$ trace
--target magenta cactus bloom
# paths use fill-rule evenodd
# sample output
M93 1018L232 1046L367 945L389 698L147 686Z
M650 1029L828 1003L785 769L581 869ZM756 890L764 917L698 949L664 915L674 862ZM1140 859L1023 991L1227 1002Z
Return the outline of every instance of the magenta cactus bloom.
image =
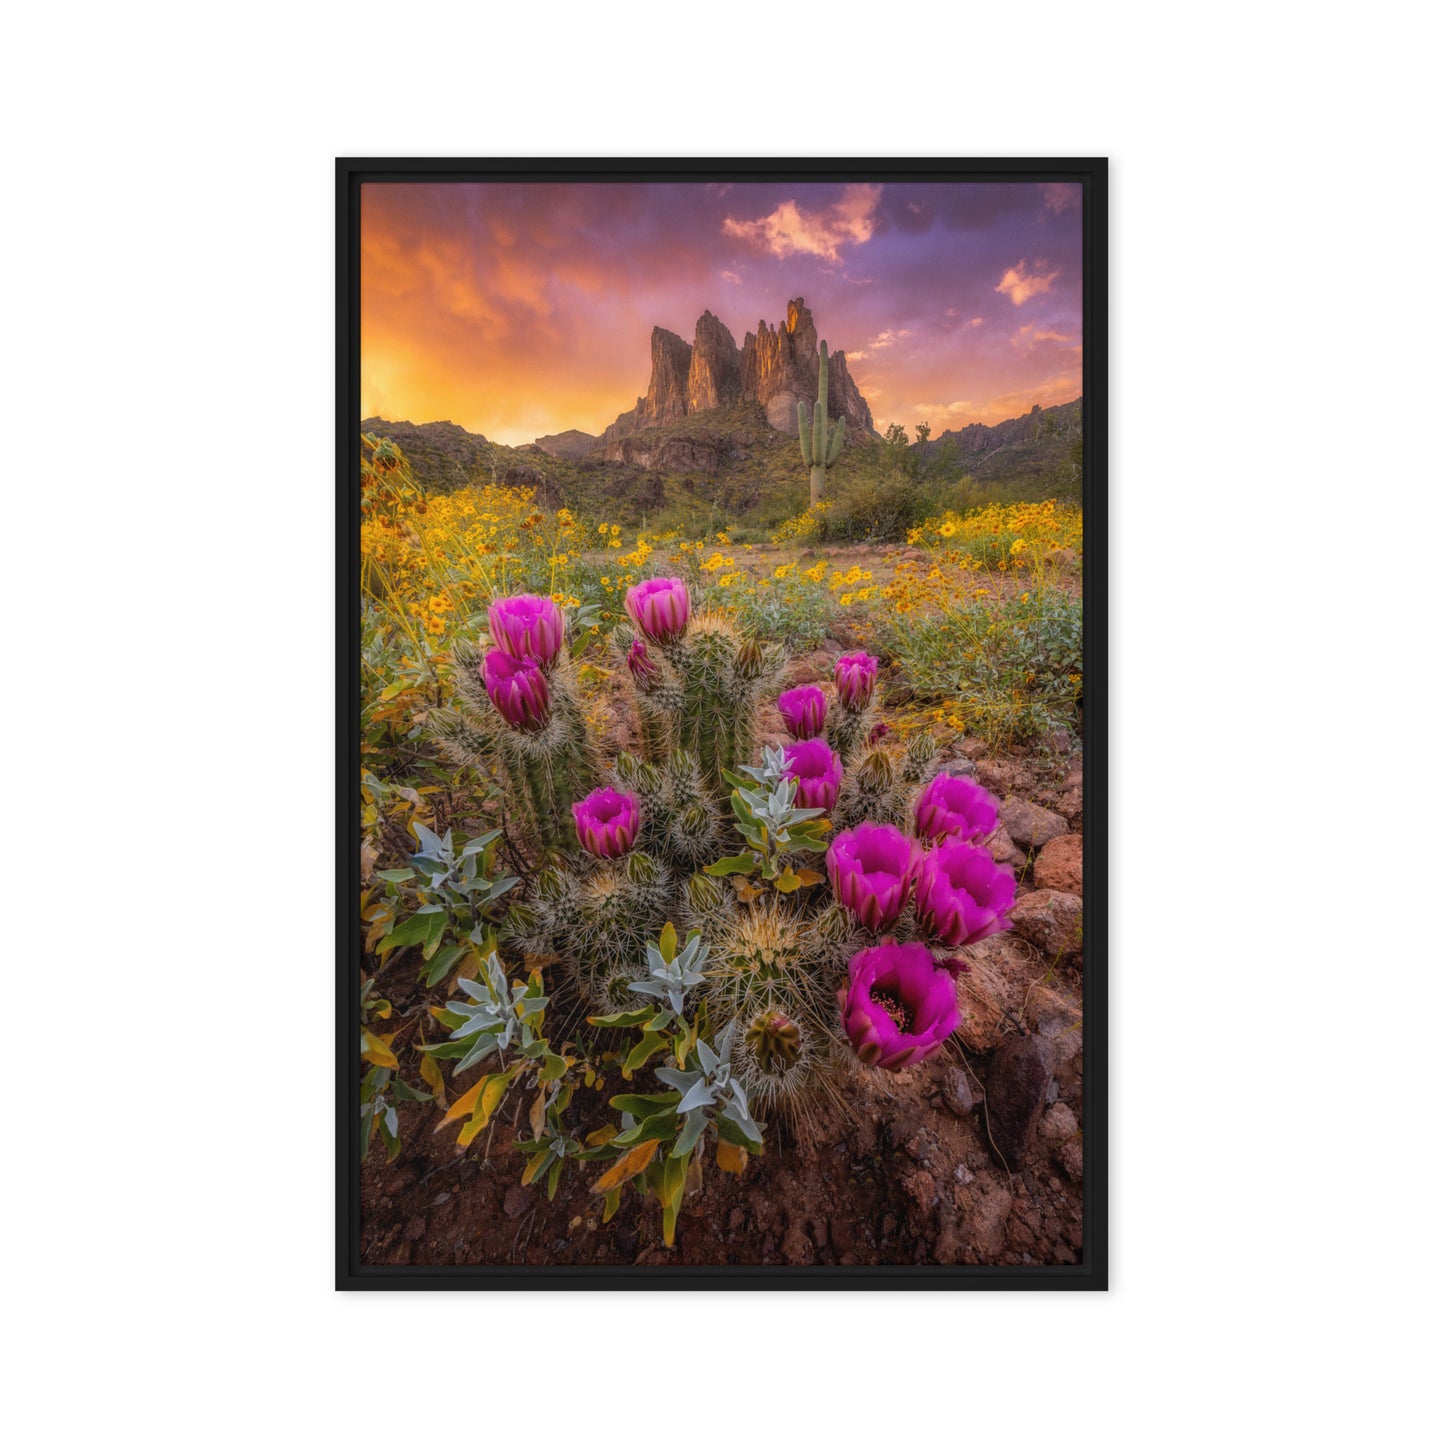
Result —
M538 662L526 657L514 657L497 647L487 652L478 670L492 704L511 727L524 731L537 731L545 724L550 712L550 698L545 674Z
M807 739L790 744L784 750L785 767L784 776L794 778L797 783L795 801L797 806L831 811L837 801L842 781L842 765L825 741L819 739Z
M823 691L815 686L801 686L784 692L778 697L777 704L789 733L795 740L806 740L816 738L822 733L827 710L827 700Z
M913 883L918 856L917 845L891 825L863 823L838 835L828 847L825 867L836 897L871 931L876 932L895 921L903 910Z
M561 648L564 634L564 622L561 610L550 597L527 594L496 599L488 608L488 625L493 645L513 658L528 658L546 669L554 662Z
M934 840L955 837L964 842L970 842L992 833L998 824L998 801L978 783L969 778L940 773L929 782L915 803L916 832L919 837Z
M598 858L617 858L629 851L635 842L640 822L638 802L634 794L606 787L597 789L572 807L579 842L587 852Z
M869 654L862 652L841 654L835 663L834 678L840 704L848 711L858 712L867 706L872 697L878 669L878 660Z
M628 615L648 640L657 643L666 643L679 637L686 631L690 614L690 600L686 584L678 578L651 578L628 589L624 603Z
M839 992L843 1023L850 1043L862 1063L896 1072L933 1054L960 1023L956 987L950 974L937 966L927 946L916 943L884 943L861 951L850 960L848 986Z
M948 840L925 854L919 866L916 886L915 909L924 933L946 948L961 948L1013 927L1005 916L1015 903L1016 881L1011 871L995 862L987 849L957 840ZM959 965L944 964L955 970Z
M626 658L627 665L637 685L645 691L649 691L659 674L659 669L650 656L645 642L640 636L633 640Z

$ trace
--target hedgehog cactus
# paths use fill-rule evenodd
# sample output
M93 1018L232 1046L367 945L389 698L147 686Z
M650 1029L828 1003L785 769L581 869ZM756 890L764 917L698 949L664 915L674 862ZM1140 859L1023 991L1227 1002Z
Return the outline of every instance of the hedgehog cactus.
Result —
M844 444L845 424L841 417L830 425L828 419L828 352L826 340L820 346L818 398L810 418L808 404L801 400L798 405L799 437L803 463L810 468L810 506L816 506L823 498L827 471L836 464Z
M650 637L644 641L646 666L633 661L638 638L624 626L614 634L616 646L629 663L640 718L643 749L648 761L658 763L679 747L696 759L703 787L719 802L724 795L720 774L749 760L753 753L754 717L761 699L780 674L786 659L781 647L744 638L733 623L719 612L691 613L684 630L658 640Z
M934 778L934 743L919 733L903 748L879 741L876 659L861 653L839 658L830 695L808 686L777 697L785 658L781 647L743 637L726 617L696 610L677 579L651 579L628 597L632 625L619 627L613 639L641 719L642 756L620 751L604 769L585 725L578 679L563 632L543 606L494 607L494 652L504 656L488 689L484 649L463 642L454 649L459 707L433 714L433 724L450 756L496 773L508 793L512 841L536 863L499 933L500 946L559 973L586 1014L623 1014L649 987L648 950L669 924L699 938L700 1001L713 1038L728 1037L732 1072L760 1115L805 1124L844 1070L865 1054L889 1068L925 1054L948 1029L945 984L925 979L917 962L1002 928L1013 880L994 877L988 855L956 839L960 830L987 822L989 801L972 782ZM849 971L863 952L891 939L912 949L913 973L852 999L847 1029L838 992L860 987ZM754 722L764 706L778 709L797 740L756 760ZM918 877L926 878L925 920L911 897ZM956 959L933 958L944 975L963 967Z

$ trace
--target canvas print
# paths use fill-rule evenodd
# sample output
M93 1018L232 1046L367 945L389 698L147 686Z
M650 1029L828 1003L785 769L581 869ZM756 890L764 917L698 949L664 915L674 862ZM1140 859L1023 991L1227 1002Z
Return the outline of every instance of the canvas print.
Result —
M1079 1268L1086 1240L1084 845L1085 189L1080 179L457 179L420 177L359 187L359 590L360 900L355 1223L360 1266L437 1272L522 1266L548 1270Z

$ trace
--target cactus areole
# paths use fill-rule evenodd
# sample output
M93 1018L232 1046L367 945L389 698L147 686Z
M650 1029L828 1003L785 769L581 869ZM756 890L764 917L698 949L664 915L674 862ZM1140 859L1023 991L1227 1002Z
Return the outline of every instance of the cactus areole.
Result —
M818 398L810 418L808 403L800 401L798 407L800 447L804 464L810 467L810 506L815 506L823 500L827 470L836 464L844 444L845 424L841 417L830 424L828 420L828 352L826 340L820 346Z

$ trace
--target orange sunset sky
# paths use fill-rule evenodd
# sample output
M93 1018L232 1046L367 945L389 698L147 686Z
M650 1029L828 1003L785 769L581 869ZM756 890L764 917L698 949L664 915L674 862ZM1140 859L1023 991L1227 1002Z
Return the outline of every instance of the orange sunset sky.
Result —
M804 296L830 349L841 350L881 432L892 422L943 429L1015 417L1033 406L1068 402L1081 394L1081 187L1071 184L1007 183L582 183L439 183L363 185L361 253L361 415L417 422L448 420L507 445L574 428L596 435L647 390L651 328L659 324L691 341L697 317L708 308L728 326L738 344L761 319L778 325L790 297Z

